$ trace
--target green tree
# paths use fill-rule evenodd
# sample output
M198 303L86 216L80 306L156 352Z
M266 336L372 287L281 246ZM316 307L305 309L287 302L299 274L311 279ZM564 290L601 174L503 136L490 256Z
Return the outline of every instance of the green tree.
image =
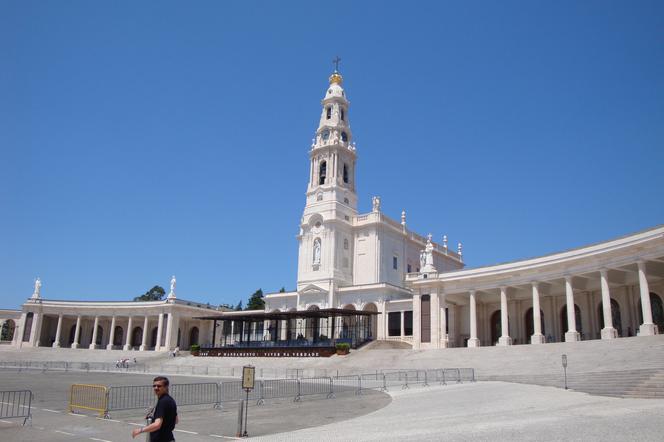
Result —
M143 295L135 297L133 301L157 301L161 300L165 294L165 289L160 286L156 285L148 291Z
M283 287L279 290L279 293L285 293L286 291L285 287L281 286Z
M235 309L236 311L240 311L243 310L243 304L241 300L240 300L236 306Z
M246 310L263 310L265 307L265 303L263 299L263 294L262 289L259 288L257 291L252 294L248 301Z

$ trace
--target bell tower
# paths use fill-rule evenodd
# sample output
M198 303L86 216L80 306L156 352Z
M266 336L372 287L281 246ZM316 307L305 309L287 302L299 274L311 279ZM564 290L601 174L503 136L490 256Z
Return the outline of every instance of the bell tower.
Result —
M306 195L306 201L299 234L298 290L312 284L333 293L335 286L352 285L352 259L353 238L352 231L353 219L357 214L357 198L355 186L355 170L357 157L349 120L349 103L343 88L343 78L338 69L338 57L335 61L336 67L329 79L329 84L322 102L322 109L319 124L309 152L310 164L310 172Z

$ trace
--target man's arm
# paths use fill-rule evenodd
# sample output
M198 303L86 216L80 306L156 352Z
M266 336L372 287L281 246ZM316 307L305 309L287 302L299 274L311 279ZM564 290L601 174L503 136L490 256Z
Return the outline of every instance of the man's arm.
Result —
M148 433L159 430L161 427L163 422L162 418L157 418L153 423L144 427L139 428L132 430L132 437L134 438L138 435L145 432ZM176 418L176 423L177 421L177 416Z

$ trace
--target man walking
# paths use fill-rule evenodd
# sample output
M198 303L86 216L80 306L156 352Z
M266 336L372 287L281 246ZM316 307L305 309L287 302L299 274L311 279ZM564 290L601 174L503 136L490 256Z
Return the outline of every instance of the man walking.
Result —
M172 397L168 394L169 384L168 378L162 376L154 377L153 384L153 389L158 399L152 418L152 423L146 426L132 430L132 436L133 438L142 433L150 433L150 442L174 442L173 430L178 422L177 407L175 402Z

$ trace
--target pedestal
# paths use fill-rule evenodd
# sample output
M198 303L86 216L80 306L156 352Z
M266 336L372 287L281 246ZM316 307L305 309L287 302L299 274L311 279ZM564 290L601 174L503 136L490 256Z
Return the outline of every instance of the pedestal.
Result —
M71 348L73 349L77 349L79 346L79 344L74 342L73 344L72 342Z
M93 350L97 348L97 345L94 343L93 343L89 345L89 349Z
M543 344L546 342L545 337L544 335L540 334L533 334L531 337L531 344Z
M657 325L653 324L641 324L639 330L639 336L652 336L658 334Z
M111 344L109 343L106 347L107 350L112 350L113 348L113 344Z
M616 329L612 327L608 328L609 327L606 327L601 330L601 339L614 339L618 337L618 334Z
M512 338L508 336L501 336L498 341L498 346L508 346L512 345Z
M476 348L480 347L480 340L477 338L472 338L468 340L467 345L468 348Z
M580 334L581 333L573 331L575 332L566 332L565 335L565 342L573 342L580 341L581 339Z
M129 351L131 348L129 344L125 344L123 347L124 352L125 351Z
M59 341L58 343L57 341L53 343L52 348L59 348L61 347Z

